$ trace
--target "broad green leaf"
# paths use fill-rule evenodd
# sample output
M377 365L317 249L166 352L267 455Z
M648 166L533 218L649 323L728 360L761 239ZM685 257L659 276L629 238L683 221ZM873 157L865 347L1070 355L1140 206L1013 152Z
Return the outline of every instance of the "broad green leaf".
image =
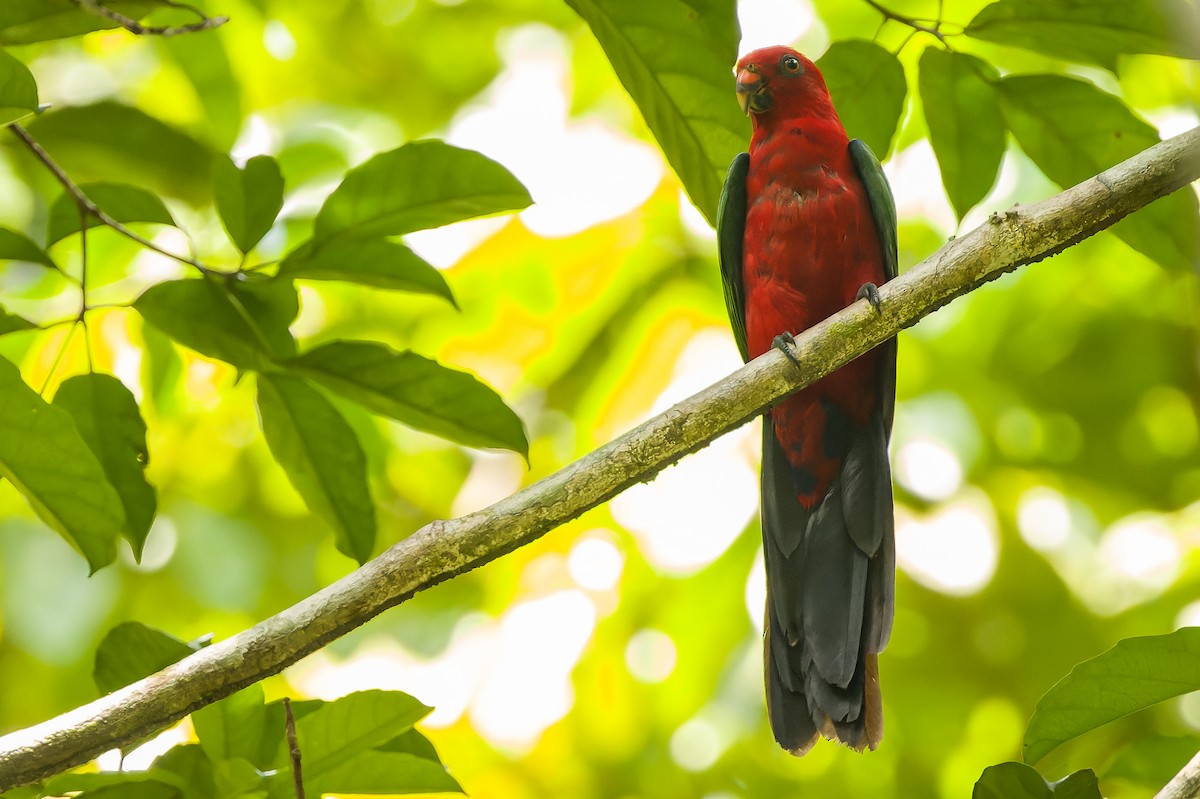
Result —
M16 366L0 357L0 475L8 479L27 500L41 519L75 545L87 560L93 573L114 559L116 552L116 538L125 522L120 498L106 477L100 464L80 435L68 413L45 402L34 390L24 383Z
M302 753L303 770L306 784L323 785L322 778L356 755L370 750L395 738L429 713L431 709L409 695L396 691L369 690L349 694L335 701L327 703L296 721L296 730ZM289 767L287 747L282 747L277 756L277 766L284 769ZM395 755L422 760L412 755Z
M1019 47L1063 59L1096 64L1115 72L1118 54L1142 53L1197 58L1200 54L1195 32L1200 29L1200 20L1194 5L1183 0L1001 0L982 9L967 26L964 33L976 38Z
M283 282L260 283L230 278L208 276L203 279L165 282L148 288L134 303L134 307L151 324L180 343L210 357L226 361L242 369L260 369L273 359L285 359L295 353L295 342L287 328L299 312L295 286Z
M585 20L604 50L616 74L632 98L696 207L715 225L716 208L726 171L733 156L747 148L751 129L735 100L733 71L740 36L734 0L567 0L568 4Z
M55 108L29 121L27 129L76 182L111 181L134 184L164 195L182 198L196 205L211 201L211 176L212 150L191 136L136 108L111 101L103 101L90 105Z
M1038 701L1025 733L1024 760L1029 763L1036 762L1061 744L1109 722L1167 699L1200 689L1200 627L1186 627L1169 634L1125 639L1103 654L1079 664Z
M264 435L272 453L310 509L334 528L339 551L363 564L370 557L376 538L375 510L369 491L365 455L354 432L330 401L303 380L288 375L259 375L258 403Z
M216 30L197 35L147 37L168 54L186 77L194 92L196 99L204 109L203 117L206 124L206 139L222 152L229 150L234 144L241 129L244 117L242 81L234 72L225 43L225 30Z
M859 138L866 142L881 160L885 160L904 110L907 88L903 68L896 56L875 43L864 40L835 41L816 63L823 76L838 115L851 138Z
M186 787L184 799L227 799L217 793L213 765L199 744L187 744L173 747L153 761L152 770L160 772L169 772L181 778Z
M1103 799L1099 789L1095 773L1089 769L1077 771L1054 783L1049 783L1033 768L1022 763L1008 762L986 768L974 787L971 799Z
M91 373L71 377L62 384L54 396L53 404L70 413L81 436L98 459L112 485L120 497L126 518L125 535L139 561L157 509L156 491L144 478L149 456L146 443L146 427L134 396L118 379L110 375Z
M433 744L416 729L411 729L377 747L376 750L382 752L400 753L412 755L441 763L441 761Z
M938 161L944 187L959 220L985 196L995 182L1006 146L1006 130L999 104L989 82L999 76L990 65L972 56L929 47L922 54L919 66L919 90L932 148Z
M219 796L230 799L266 799L267 794L264 782L265 778L252 764L240 757L217 761L213 765L214 782Z
M36 329L37 325L18 315L10 313L5 309L0 306L0 335L4 335L8 333L21 331L25 330Z
M257 683L192 713L192 722L201 745L212 762L237 758L248 760L256 758L266 722L263 688Z
M0 228L0 260L7 260L22 261L40 264L58 270L57 266L44 249L23 234L6 228Z
M1054 75L1008 76L994 83L1007 124L1023 150L1050 179L1065 189L1085 180L1160 141L1154 128L1133 114L1120 100L1089 83L1075 78ZM1200 263L1200 207L1193 192L1179 191L1158 200L1114 225L1112 231L1136 250L1169 269L1184 269Z
M147 223L175 225L175 221L161 199L149 191L135 186L115 183L80 184L80 189L98 207L116 221L124 224L133 223ZM64 192L54 202L50 208L47 241L51 245L70 235L80 232L81 219L78 207L73 197ZM86 218L86 227L93 228L102 224L94 215L88 214Z
M226 157L216 158L213 173L215 203L223 223L232 240L241 252L246 253L253 249L273 225L283 203L284 180L277 164L271 156L261 155L249 159L243 168L239 168Z
M468 446L504 448L527 455L528 445L522 422L492 389L468 373L453 370L409 351L398 352L382 344L362 341L336 341L319 346L286 364L293 372L312 379L373 411L414 427Z
M0 5L0 46L23 44L75 36L98 30L117 28L118 23L108 18L85 10L74 0L4 0ZM156 6L163 4L162 0L107 0L104 4L109 9L134 19L141 19Z
M314 795L337 794L370 794L389 795L421 793L461 792L461 787L439 762L409 754L377 751L362 751L352 754L348 752L344 759L334 762L328 769L315 774L310 774L306 749L302 749L302 765L306 790ZM270 796L274 799L289 799L295 795L290 771L285 766L270 779Z
M338 240L318 248L302 247L287 256L280 266L279 277L344 281L381 288L440 296L455 305L453 296L441 272L415 254L411 249L397 242L382 238Z
M186 786L177 774L161 769L153 768L143 771L115 771L84 773L64 773L51 778L45 783L45 791L47 796L60 796L69 793L82 792L85 797L105 796L114 798L127 796L136 799L143 797L163 797L180 796Z
M373 238L410 233L484 215L523 209L531 203L528 192L504 167L479 153L454 147L439 141L427 140L408 143L394 150L379 154L348 172L342 182L326 200L316 218L312 241L316 246L334 238Z
M135 622L125 622L109 630L96 651L93 672L93 679L101 693L106 694L144 678L192 654L196 649L183 641L163 631Z
M38 110L38 93L35 79L25 64L0 48L0 128L34 113Z

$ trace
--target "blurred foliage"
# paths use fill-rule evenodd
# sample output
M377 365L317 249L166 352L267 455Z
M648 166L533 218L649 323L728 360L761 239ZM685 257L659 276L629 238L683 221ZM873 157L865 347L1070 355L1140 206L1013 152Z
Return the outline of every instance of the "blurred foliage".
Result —
M331 582L365 556L363 507L300 500L361 470L371 484L375 553L431 520L472 511L556 469L738 364L724 315L705 192L738 146L731 3L528 0L205 0L199 7L232 20L218 29L168 39L105 29L66 0L45 2L64 38L41 42L13 22L30 1L0 8L0 86L13 89L0 122L52 105L26 128L110 213L162 247L225 271L264 263L236 286L219 276L181 282L186 270L101 227L87 233L88 328L59 323L78 314L81 236L67 235L61 188L14 136L1 137L0 186L0 354L19 366L31 408L91 371L115 375L140 406L145 442L124 410L117 430L71 428L57 398L43 419L65 443L56 452L16 454L95 500L96 566L123 504L102 487L120 480L102 458L64 459L103 434L146 456L145 480L156 489L158 514L145 542L128 529L114 564L96 573L37 517L9 481L0 495L0 732L27 726L94 698L93 657L107 630L135 620L186 640L227 637ZM753 433L736 433L631 493L485 568L424 593L262 685L269 709L283 696L332 698L369 688L401 690L436 708L421 728L472 797L964 796L987 766L1017 758L1037 699L1073 666L1124 639L1200 622L1200 416L1200 296L1194 262L1196 196L1185 190L1094 239L970 294L901 335L895 436L900 569L894 637L880 664L888 729L881 749L866 757L823 744L799 762L772 744L762 704ZM1195 123L1199 86L1194 2L1052 3L1096 10L1086 33L1048 15L1029 21L1033 0L897 0L884 6L928 24L941 11L948 46L855 0L743 1L743 29L792 38L812 57L829 51L835 100L865 106L846 115L853 135L874 136L899 198L902 270L993 211L1037 199ZM1037 764L1046 781L1092 767L1107 797L1149 797L1200 745L1200 705L1192 695L1131 714L1059 747ZM403 425L447 403L402 404L382 390L398 362L351 370L345 340L363 357L407 349L479 376L512 405L528 433L528 455L469 450ZM404 203L429 204L388 177L406 143L433 136L485 153L529 188L536 205L520 215L391 238L450 218L410 223ZM251 371L291 357L296 337L307 391L280 381L261 435ZM294 450L296 430L320 417L361 446L333 462ZM206 742L199 717L171 735L192 742L163 757L187 774ZM524 449L511 425L490 442L472 438L470 405L449 422L459 443ZM152 25L195 19L159 3L112 3ZM852 73L869 57L890 75L886 91ZM709 109L707 82L728 77L727 107ZM262 340L243 328L247 306L272 321ZM709 127L682 148L665 137L678 126ZM128 398L98 384L85 387L119 409ZM351 166L339 200L321 207Z

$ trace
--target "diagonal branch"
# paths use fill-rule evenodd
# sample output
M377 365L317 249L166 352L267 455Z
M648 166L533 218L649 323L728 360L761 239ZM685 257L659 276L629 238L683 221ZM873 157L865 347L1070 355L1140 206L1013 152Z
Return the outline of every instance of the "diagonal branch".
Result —
M132 18L111 9L98 0L72 0L84 10L112 21L126 30L136 35L176 36L218 28L230 20L228 16L209 17L195 7L180 2L168 2L164 4L192 12L200 18L197 22L176 26L147 26Z
M201 707L279 671L422 590L513 551L637 483L652 479L660 470L747 421L785 395L824 376L954 299L1001 275L1064 250L1153 201L1200 178L1200 131L1199 127L1160 144L1050 199L993 216L987 223L957 239L879 290L884 312L878 317L866 302L857 302L796 338L802 369L798 371L780 352L772 350L722 380L572 464L484 510L454 520L433 522L344 578L248 630L198 652L156 674L52 720L0 738L0 792L82 764L103 752L145 737Z

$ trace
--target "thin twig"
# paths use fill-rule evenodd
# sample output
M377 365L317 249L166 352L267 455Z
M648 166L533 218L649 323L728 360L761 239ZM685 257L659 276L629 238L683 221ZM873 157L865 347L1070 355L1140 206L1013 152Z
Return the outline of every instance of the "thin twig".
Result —
M895 12L885 7L875 0L865 0L865 2L881 14L887 20L893 20L908 26L917 31L927 33L935 37L945 45L947 36L940 30L942 24L940 5L939 9L939 19L933 22L932 26L924 24L925 21Z
M23 126L14 123L8 127L50 172L72 197L75 202L103 224L144 247L181 263L194 267L204 274L224 274L206 266L194 258L180 255L169 251L131 230L98 207L48 154Z
M282 701L285 713L285 728L296 794L297 799L305 799L305 794L302 776L301 759L301 752L296 732L295 721L289 698L285 696Z
M826 376L961 295L1018 268L1052 256L1093 235L1153 201L1200 178L1200 131L1199 127L1163 142L1053 197L996 215L879 288L882 316L866 302L859 301L795 337L801 370L775 349L573 463L485 509L452 520L431 522L340 580L234 636L204 648L152 675L48 721L0 737L0 792L73 768L108 750L139 740L192 712L277 672L420 592L516 550L617 495L756 416L783 397Z
M217 28L230 20L228 16L208 17L195 7L181 3L167 3L167 5L188 10L197 14L200 18L198 22L177 26L146 26L134 19L111 9L96 0L72 0L85 11L113 21L126 30L136 35L147 35L170 36L188 34Z

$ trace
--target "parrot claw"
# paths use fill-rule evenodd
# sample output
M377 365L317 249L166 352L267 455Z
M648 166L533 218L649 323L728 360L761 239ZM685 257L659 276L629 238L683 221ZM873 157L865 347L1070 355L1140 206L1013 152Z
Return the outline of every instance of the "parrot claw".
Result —
M867 299L878 315L882 314L881 307L881 303L879 291L876 285L870 282L862 284L855 297L856 301L862 299Z
M792 333L785 331L774 338L772 342L773 347L780 350L799 370L803 368L798 357L794 351L795 339Z

